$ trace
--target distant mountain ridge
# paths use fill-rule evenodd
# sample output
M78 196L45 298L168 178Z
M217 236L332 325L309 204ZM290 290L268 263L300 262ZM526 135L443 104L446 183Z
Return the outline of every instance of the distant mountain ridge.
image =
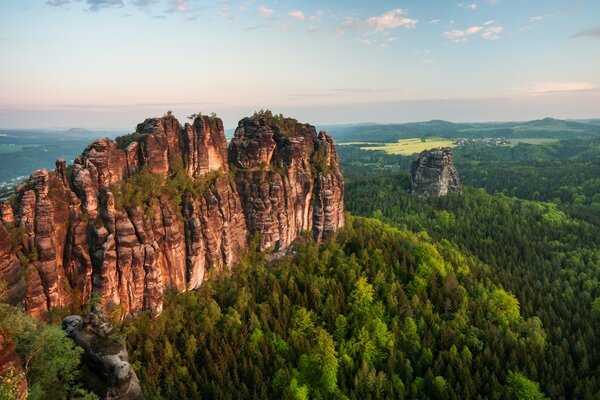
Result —
M542 119L529 121L458 123L442 120L432 120L428 121L393 124L358 124L353 126L339 127L333 127L329 130L338 137L338 142L366 141L375 142L390 142L406 138L428 136L451 137L505 137L509 138L528 137L543 137L563 139L569 138L596 137L600 136L600 120L564 120L547 117Z

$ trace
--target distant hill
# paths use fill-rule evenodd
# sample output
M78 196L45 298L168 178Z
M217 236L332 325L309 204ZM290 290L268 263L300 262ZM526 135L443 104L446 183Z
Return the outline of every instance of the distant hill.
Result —
M600 120L563 120L552 118L545 118L540 120L520 122L457 123L441 120L396 124L364 124L349 126L334 126L329 130L339 142L367 141L372 142L391 142L400 139L432 135L449 138L456 137L498 137L517 138L521 137L554 138L562 139L571 138L600 137Z

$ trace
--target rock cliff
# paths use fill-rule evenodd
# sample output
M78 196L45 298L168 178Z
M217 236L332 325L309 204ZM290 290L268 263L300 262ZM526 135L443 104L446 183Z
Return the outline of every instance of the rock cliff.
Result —
M254 117L241 120L229 148L229 156L232 167L235 171L235 179L247 220L247 224L250 234L259 234L262 248L284 249L304 231L312 231L315 239L320 240L326 235L343 225L343 178L339 170L337 155L333 141L324 131L317 135L315 127L308 124L302 124L290 118L256 115Z
M451 192L461 193L460 179L457 171L453 164L451 148L438 148L421 152L417 159L413 161L411 166L412 192L417 195L425 197L435 197L444 196Z
M70 166L59 160L54 171L42 170L33 172L27 182L19 186L11 201L1 204L0 245L0 279L5 282L10 303L22 303L30 314L41 317L51 308L71 306L75 308L96 296L102 307L133 317L142 311L160 314L165 290L185 291L199 287L210 269L231 268L252 234L260 235L261 248L285 249L304 231L310 231L316 240L320 240L344 224L343 182L333 141L324 131L318 134L313 126L280 116L258 115L240 121L234 138L227 149L222 121L214 116L196 116L191 124L182 124L169 113L161 118L145 119L132 134L112 140L105 138L94 140Z

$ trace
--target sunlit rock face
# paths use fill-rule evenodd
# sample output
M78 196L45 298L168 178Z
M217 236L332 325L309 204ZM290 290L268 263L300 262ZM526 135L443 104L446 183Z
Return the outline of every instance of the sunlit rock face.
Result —
M339 170L339 163L332 138L322 132L318 135L314 126L287 119L285 124L259 116L241 120L229 147L229 162L235 170L235 180L247 220L249 233L259 235L261 248L271 248L278 250L286 248L304 231L313 232L315 238L319 240L343 225L343 178Z
M445 196L450 192L461 193L462 191L458 172L454 166L452 158L452 152L451 148L438 148L421 152L417 159L414 160L411 166L412 192L417 195L424 197L434 197Z
M333 140L323 132L318 134L313 126L292 120L284 130L260 117L242 119L228 149L221 120L213 116L195 116L192 122L183 125L169 113L163 117L147 119L137 126L136 132L115 141L106 138L98 139L88 146L69 168L59 160L54 171L42 170L33 172L26 183L18 187L12 200L1 205L0 246L0 277L13 304L22 303L30 314L41 317L51 308L88 303L94 294L102 307L118 307L125 315L134 316L143 311L157 314L161 312L165 290L172 289L178 292L198 288L209 275L210 270L232 267L253 234L259 235L261 248L285 249L306 230L320 241L344 223L343 182ZM159 188L150 193L151 201L144 204L121 204L118 199L123 196L121 186L142 176L144 171L149 177L164 177L164 183L185 180L189 186L184 192L175 194Z

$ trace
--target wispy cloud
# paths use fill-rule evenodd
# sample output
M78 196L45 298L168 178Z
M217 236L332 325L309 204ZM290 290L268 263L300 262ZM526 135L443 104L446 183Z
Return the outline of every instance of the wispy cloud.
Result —
M321 10L320 10L315 13L315 14L308 17L309 19L310 20L314 22L320 22L322 19L324 12Z
M295 10L290 12L287 15L297 20L305 20L306 16L305 16L304 12L303 12L299 10Z
M529 18L529 22L537 22L542 20L543 18L543 16L532 16Z
M264 24L260 24L256 25L250 26L244 29L244 31L250 32L251 31L256 31L260 30L269 29L270 27L270 25Z
M189 1L187 0L170 0L170 5L167 11L167 12L174 13L179 13L187 11L189 6Z
M460 8L464 8L472 10L476 10L478 7L479 6L475 3L468 4L462 3L460 3L456 5Z
M103 8L114 7L122 7L124 4L122 0L87 0L87 3L89 7L88 10L94 12L99 10Z
M273 19L277 17L277 15L275 11L265 6L260 6L257 10L258 15L264 18L271 19Z
M330 89L331 91L341 93L351 93L353 94L368 93L387 92L391 89L375 88L377 87L368 88L364 88L351 87L347 88L334 88Z
M496 40L500 39L500 35L503 31L503 27L499 25L495 25L495 21L487 21L481 26L474 26L464 29L456 29L447 31L443 33L443 36L456 43L463 43L468 41L470 37L479 35L482 38L488 40Z
M440 19L433 19L429 21L429 24L438 24L440 21Z
M229 19L233 19L233 17L231 14L231 10L229 6L227 5L223 5L219 11L219 15L224 18Z
M348 30L355 29L366 30L373 33L379 33L384 31L401 27L408 28L415 28L418 22L416 19L407 18L405 10L400 9L394 9L378 16L371 17L365 20L361 20L352 18L347 19L336 31L336 35L343 35Z
M133 5L139 8L145 8L150 7L158 3L158 0L137 0L133 2Z
M562 92L585 91L596 90L599 88L591 83L585 82L539 82L530 85L525 88L525 92L531 95L541 95Z
M46 4L50 6L54 6L57 7L65 5L70 3L70 0L47 0Z
M571 35L571 38L591 37L596 38L600 38L600 26L596 26L598 27L594 27L586 29L581 30Z

